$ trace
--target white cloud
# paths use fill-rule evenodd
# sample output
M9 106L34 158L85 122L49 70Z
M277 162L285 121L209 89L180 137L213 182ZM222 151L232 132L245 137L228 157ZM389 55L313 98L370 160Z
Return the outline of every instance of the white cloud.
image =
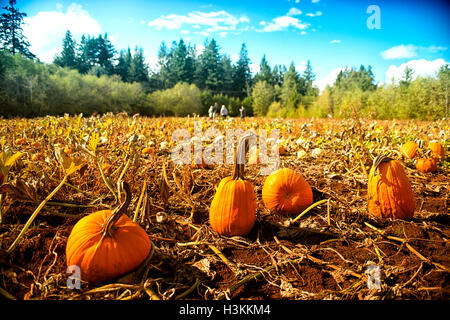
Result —
M332 44L336 44L341 43L341 40L337 39L333 39L335 40L331 40L330 43Z
M345 68L340 67L333 70L326 76L322 78L318 79L314 82L314 85L318 87L320 91L323 91L327 85L333 86L331 85L333 85L335 81L337 76L341 70L345 70Z
M435 76L439 68L443 65L449 63L442 59L436 59L432 61L427 60L423 59L418 59L414 60L411 60L398 66L392 65L389 67L385 74L385 83L392 83L392 78L396 84L403 77L405 69L408 66L414 70L413 79L414 79L418 76L424 77L429 76Z
M412 58L418 56L418 52L427 53L436 53L440 51L444 51L447 50L447 47L431 45L427 47L421 46L412 45L412 44L405 45L401 45L392 47L382 52L381 54L384 59L391 59Z
M61 51L63 39L67 30L70 30L74 38L77 39L83 34L91 34L96 35L100 34L102 30L98 22L89 15L88 11L84 10L80 4L72 3L67 9L65 13L60 11L62 8L61 4L56 6L59 11L42 11L31 17L24 17L25 24L23 29L25 35L30 43L30 51L35 54L41 60L48 63L52 62L55 54Z
M219 35L224 35L226 31L233 31L237 29L238 25L246 24L250 23L250 19L244 15L238 17L234 16L223 10L219 11L203 12L198 11L189 13L186 15L182 15L170 14L166 16L162 16L149 22L148 21L148 26L152 27L158 30L165 29L172 30L179 29L188 25L195 29L201 29L202 27L206 27L206 29L198 32L198 34L207 35L213 32L219 32ZM242 30L242 28L238 30Z
M320 11L316 11L316 13L306 13L306 16L312 17L321 16L323 13Z
M312 0L312 3L316 3L320 1L321 0Z
M302 14L302 11L298 9L293 7L294 8L291 8L287 14L287 16L291 16L300 15Z
M403 45L395 46L386 50L381 53L381 56L385 59L393 59L408 58L412 58L416 56L417 56L417 47L413 45L409 44L411 45Z
M303 30L309 27L311 25L308 23L302 23L299 19L289 16L279 16L281 17L274 18L270 23L264 24L264 28L261 30L256 30L258 31L271 32L275 31L279 31L292 27L296 28L300 30Z

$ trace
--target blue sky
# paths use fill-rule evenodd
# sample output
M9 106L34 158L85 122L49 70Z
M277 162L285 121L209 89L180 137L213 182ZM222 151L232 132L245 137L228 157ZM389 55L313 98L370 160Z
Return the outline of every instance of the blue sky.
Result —
M311 61L319 87L323 87L325 83L332 83L338 71L342 68L370 64L378 82L387 82L393 77L399 77L406 65L413 67L418 75L432 74L442 64L450 61L450 31L449 6L443 1L377 1L283 0L263 1L244 0L238 1L212 0L208 1L138 0L119 1L73 0L17 0L17 7L28 14L25 33L32 45L31 50L44 61L49 61L60 49L65 30L70 29L77 40L84 34L107 33L117 50L141 46L150 65L154 65L160 44L164 40L168 46L174 41L182 39L201 50L206 39L216 38L223 54L227 54L236 61L241 45L245 42L252 64L252 70L256 72L264 53L270 65L295 63L298 71L302 72L307 60ZM368 29L367 22L374 12L366 12L371 4L379 7L380 29Z

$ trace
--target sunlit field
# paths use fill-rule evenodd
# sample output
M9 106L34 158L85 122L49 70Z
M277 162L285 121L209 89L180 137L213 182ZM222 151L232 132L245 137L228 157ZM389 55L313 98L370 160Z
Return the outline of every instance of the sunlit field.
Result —
M448 155L450 123L447 119L431 122L403 120L367 120L355 117L346 120L326 119L303 119L233 118L212 120L205 117L163 118L106 114L88 117L74 116L0 120L0 197L1 219L0 230L2 295L9 298L24 299L116 299L126 300L159 299L169 300L180 299L208 300L217 299L422 299L449 300L448 272L450 267L449 236L449 181L450 165ZM258 160L256 149L248 150L242 177L253 186L256 207L254 225L248 233L241 235L223 235L214 230L210 223L210 207L222 179L233 174L233 163L199 163L175 164L171 154L180 143L172 139L176 129L186 129L191 136L189 147L199 140L203 150L232 128L256 134L278 132L278 140L268 140L268 149L279 152L278 168L289 168L302 176L311 188L313 196L311 204L289 214L267 208L262 198L262 190L267 176L260 171L268 164ZM142 229L151 242L151 251L141 263L130 271L99 282L86 281L81 270L81 283L68 268L68 238L77 222L97 211L114 209L120 206L123 214ZM368 211L369 176L374 160L382 154L400 163L411 186L415 204L412 218L378 217ZM417 143L415 154L409 159L401 147L410 140ZM416 164L422 158L432 158L436 168L428 172ZM434 141L441 144L445 154L436 156L431 146ZM130 187L128 206L124 206L124 183ZM213 127L219 135L205 138L205 131ZM126 251L139 251L140 246L131 246L120 249Z

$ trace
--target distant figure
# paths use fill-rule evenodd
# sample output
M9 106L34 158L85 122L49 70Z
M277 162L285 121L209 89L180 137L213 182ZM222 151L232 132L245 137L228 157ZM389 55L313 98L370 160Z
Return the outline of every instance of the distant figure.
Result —
M215 117L218 116L220 112L220 108L217 102L215 102L214 109L214 114L213 118L217 118Z
M210 119L213 119L214 117L214 108L212 105L209 107L208 114Z
M246 114L246 110L244 106L241 106L240 110L239 108L240 114L240 118L243 119L245 118Z
M220 111L221 114L223 118L226 118L228 113L228 111L226 107L224 106L226 105L222 105L222 107Z

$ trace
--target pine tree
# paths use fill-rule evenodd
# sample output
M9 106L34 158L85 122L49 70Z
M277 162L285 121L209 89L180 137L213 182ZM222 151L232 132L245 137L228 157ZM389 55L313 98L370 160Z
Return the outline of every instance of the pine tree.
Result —
M129 67L129 77L128 81L131 82L147 82L149 79L148 70L148 66L145 61L144 53L142 48L137 48L136 46L134 54L132 58L131 63Z
M313 83L315 79L315 75L312 70L312 67L310 61L308 59L306 67L303 73L302 78L304 79L305 85L305 95L311 96L315 95L315 90L313 87Z
M117 65L115 69L115 73L119 75L121 77L122 81L128 82L130 81L129 70L131 64L132 56L131 51L129 46L127 51L123 50L120 51Z
M233 72L234 72L231 60L229 56L225 55L222 57L221 64L221 68L223 72L222 81L222 87L221 89L222 93L229 94L227 95L232 95L234 81L233 83Z
M172 53L170 61L171 79L171 83L174 85L179 82L185 82L189 83L189 84L193 82L193 75L194 69L193 59L190 48L186 46L182 38L176 46Z
M260 68L259 72L255 75L254 80L255 83L259 81L265 81L269 84L273 85L274 83L274 75L272 72L271 68L268 63L266 59L266 55L264 54L260 64Z
M195 75L195 81L197 85L200 89L206 89L214 91L219 91L221 84L221 78L223 74L220 61L221 59L219 52L219 48L215 40L212 38L211 42L205 41L205 48L201 55L200 54Z
M165 42L163 41L162 40L158 53L158 65L159 69L157 74L156 77L158 85L156 86L160 89L168 89L169 87L169 79L170 73L168 69L169 55L169 51L167 46Z
M33 59L37 57L30 52L28 48L30 45L26 38L23 34L22 23L23 25L23 19L28 14L20 12L15 6L16 2L15 0L9 0L9 6L3 7L1 8L7 11L0 16L0 41L1 47L9 51L13 54L20 53L27 57Z
M94 43L95 45L95 63L104 68L107 74L113 74L115 59L116 51L110 40L109 41L108 37L106 32L103 37L101 33Z
M244 97L251 86L251 81L252 79L250 69L250 61L245 43L243 43L239 54L239 58L236 64L234 74L234 87L235 91L240 92L239 96Z
M67 29L65 37L63 41L63 48L61 53L55 57L54 61L53 62L57 65L63 67L67 67L75 69L77 66L76 47L76 43L72 37L71 32Z
M283 82L281 90L281 101L284 106L296 107L298 102L300 98L299 89L299 76L296 70L293 61L290 65L289 69L284 75Z

